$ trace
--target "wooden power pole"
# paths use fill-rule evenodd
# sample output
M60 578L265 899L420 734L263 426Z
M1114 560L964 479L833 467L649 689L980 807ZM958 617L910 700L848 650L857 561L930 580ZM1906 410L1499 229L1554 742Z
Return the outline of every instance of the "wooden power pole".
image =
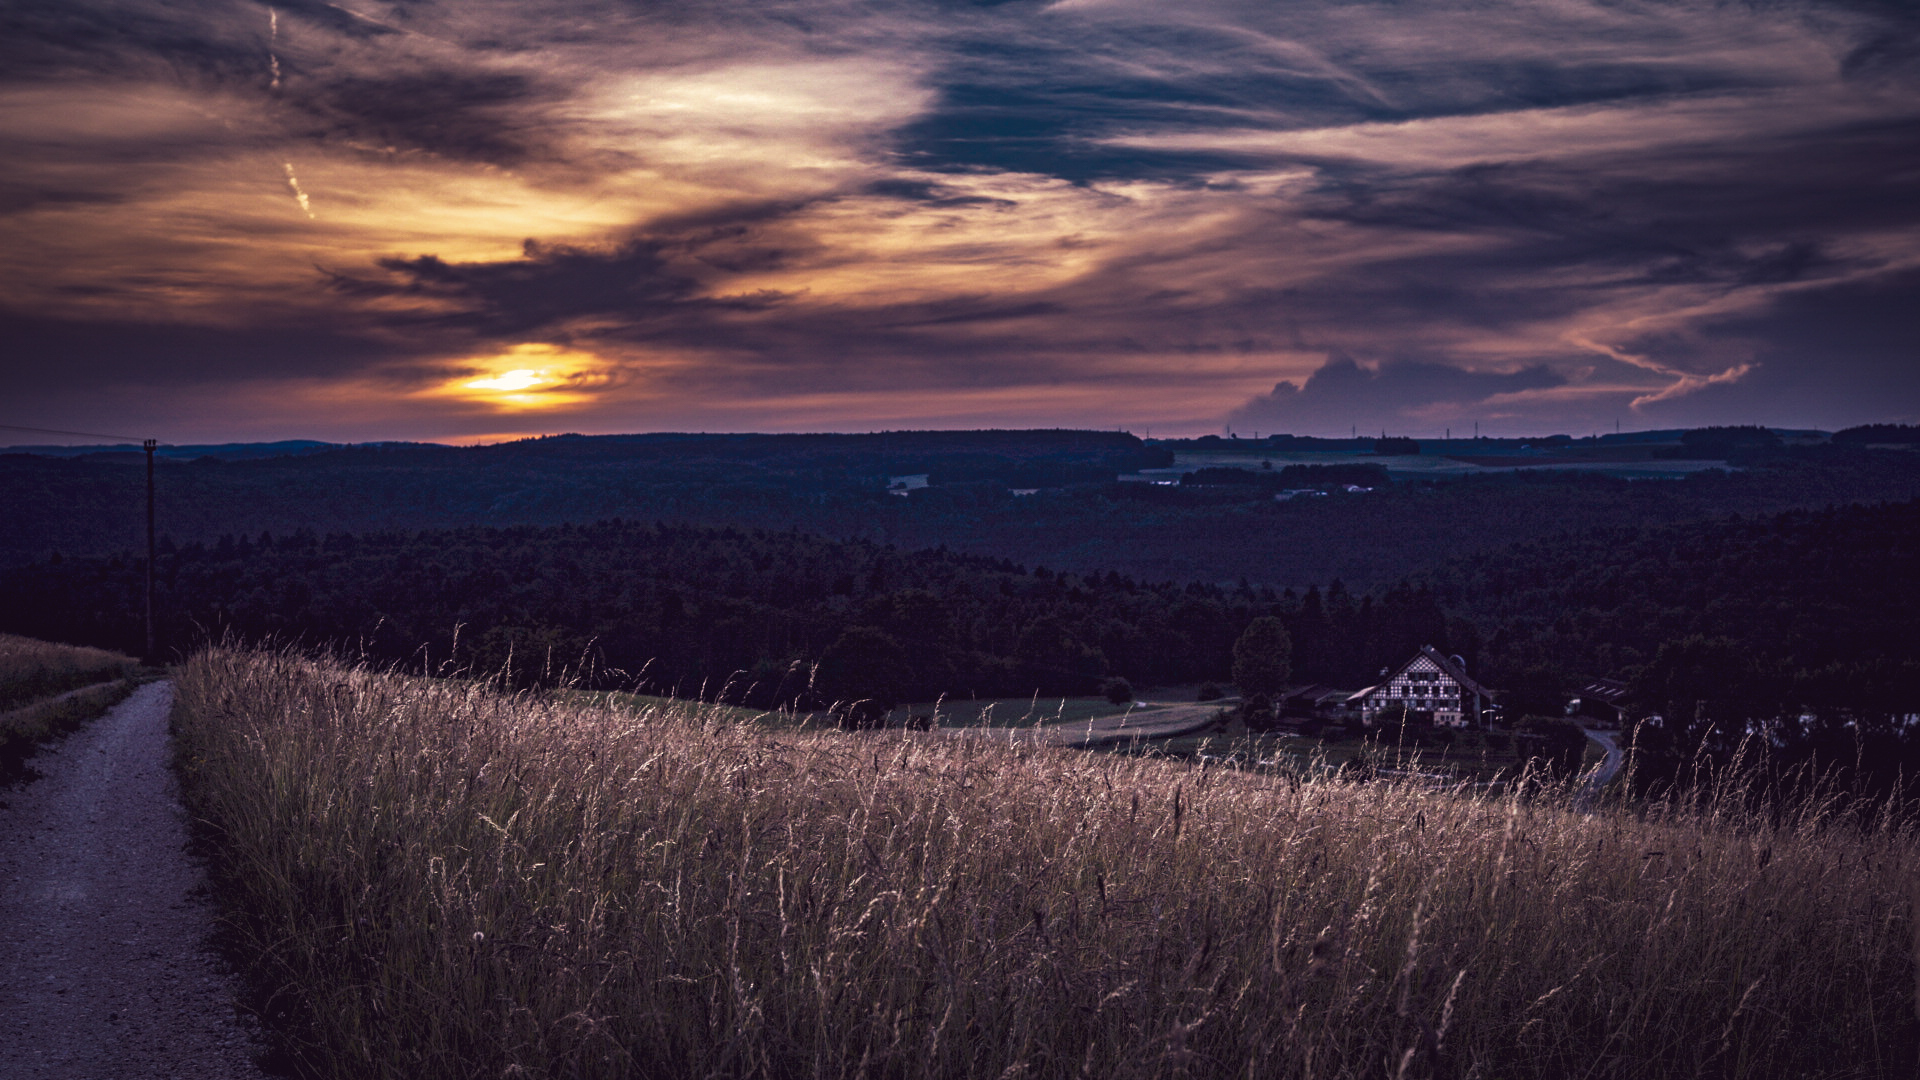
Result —
M142 441L146 459L146 531L147 551L145 581L145 649L144 658L149 664L156 661L154 622L154 602L156 543L155 520L154 456L158 440L149 438Z

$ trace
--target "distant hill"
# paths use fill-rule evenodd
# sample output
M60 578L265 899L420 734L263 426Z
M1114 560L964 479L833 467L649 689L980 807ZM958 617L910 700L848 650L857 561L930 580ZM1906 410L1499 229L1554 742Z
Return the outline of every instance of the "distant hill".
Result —
M308 440L285 440L265 443L246 443L161 445L156 448L156 458L164 460L191 460L201 458L225 460L248 460L318 453L341 448L341 444L337 444ZM96 461L144 461L144 449L134 444L63 446L32 445L0 447L0 454L29 454L42 457L79 458Z
M1388 583L1447 559L1527 540L1630 523L1651 524L1920 497L1920 454L1839 447L1787 448L1746 470L1700 472L1685 479L1635 480L1552 472L1395 483L1364 493L1277 502L1263 485L1171 486L1112 482L1112 476L1166 463L1167 449L1115 432L885 432L871 435L662 435L553 438L474 448L415 445L348 447L258 459L169 461L160 469L158 528L178 544L309 530L317 534L588 522L607 518L802 531L916 548L940 546L1057 569L1116 571L1144 579L1303 587L1339 578L1357 590ZM0 519L0 566L59 553L72 557L143 548L143 470L134 463L0 454L0 485L8 510ZM887 492L893 477L921 474L940 481L904 495ZM1040 488L1038 495L1014 496L1008 489Z

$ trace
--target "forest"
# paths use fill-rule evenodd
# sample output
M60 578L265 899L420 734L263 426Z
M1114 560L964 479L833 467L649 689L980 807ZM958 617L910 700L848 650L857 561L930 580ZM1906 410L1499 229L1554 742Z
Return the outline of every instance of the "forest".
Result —
M522 681L588 660L607 681L768 706L814 694L912 699L1087 693L1112 674L1149 686L1228 678L1232 644L1252 619L1273 614L1288 625L1294 680L1358 688L1424 643L1464 656L1482 681L1510 692L1516 713L1545 711L1562 688L1586 677L1627 678L1642 712L1660 712L1676 735L1763 729L1785 743L1831 727L1892 732L1920 708L1920 500L1688 523L1579 531L1447 561L1392 586L1353 591L1337 580L1299 590L1140 580L1117 572L1075 573L935 548L915 551L812 534L613 520L586 525L257 537L163 546L157 566L161 640L178 649L224 635L339 647L404 664L512 671ZM51 558L0 573L0 630L129 650L139 645L142 577L138 559Z
M1655 528L1621 526L1454 560L1420 579L1455 624L1487 635L1477 649L1518 712L1586 676L1627 676L1637 712L1662 718L1647 733L1667 746L1708 746L1725 754L1747 733L1761 734L1775 749L1842 760L1869 752L1888 766L1918 763L1920 703L1920 500L1901 503L1799 511L1763 518L1736 517Z
M157 562L160 638L178 649L222 636L321 645L420 667L513 672L516 680L535 681L586 662L604 683L769 706L821 695L908 700L1088 693L1110 674L1153 685L1226 679L1233 640L1259 615L1289 612L1308 636L1295 666L1303 677L1353 681L1447 633L1444 618L1426 592L1403 587L1355 598L1339 585L1301 597L1262 588L1143 582L1115 573L1079 575L939 549L914 551L808 534L611 520L587 525L243 538L164 547ZM111 556L57 559L0 573L0 605L10 629L58 640L141 643L142 572L138 560Z

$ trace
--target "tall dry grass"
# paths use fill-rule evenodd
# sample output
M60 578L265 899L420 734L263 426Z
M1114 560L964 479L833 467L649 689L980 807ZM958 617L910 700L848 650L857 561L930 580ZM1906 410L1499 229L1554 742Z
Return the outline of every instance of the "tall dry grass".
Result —
M33 774L28 762L40 745L71 730L105 711L132 692L137 661L130 657L97 649L62 645L0 633L0 788Z
M1903 1077L1915 1075L1914 832L1887 820L1865 832L1812 807L1770 822L1735 809L1736 799L1576 815L1541 799L1475 797L1406 785L1263 776L1157 761L918 735L775 732L698 713L596 710L265 655L222 651L199 655L179 672L179 749L186 790L215 847L214 869L238 954L307 1073L343 1077L1394 1077Z
M57 644L9 634L0 634L0 711L13 709L38 699L93 684L131 676L138 664L134 658L100 649Z

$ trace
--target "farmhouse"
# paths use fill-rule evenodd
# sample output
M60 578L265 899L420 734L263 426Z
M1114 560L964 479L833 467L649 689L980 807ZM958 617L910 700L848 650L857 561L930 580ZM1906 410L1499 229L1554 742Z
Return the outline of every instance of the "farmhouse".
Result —
M1357 708L1364 724L1372 725L1384 715L1428 713L1436 726L1481 727L1493 693L1467 675L1460 658L1444 656L1431 646L1422 646L1419 652L1396 669L1385 669L1383 682L1353 694L1348 703Z

